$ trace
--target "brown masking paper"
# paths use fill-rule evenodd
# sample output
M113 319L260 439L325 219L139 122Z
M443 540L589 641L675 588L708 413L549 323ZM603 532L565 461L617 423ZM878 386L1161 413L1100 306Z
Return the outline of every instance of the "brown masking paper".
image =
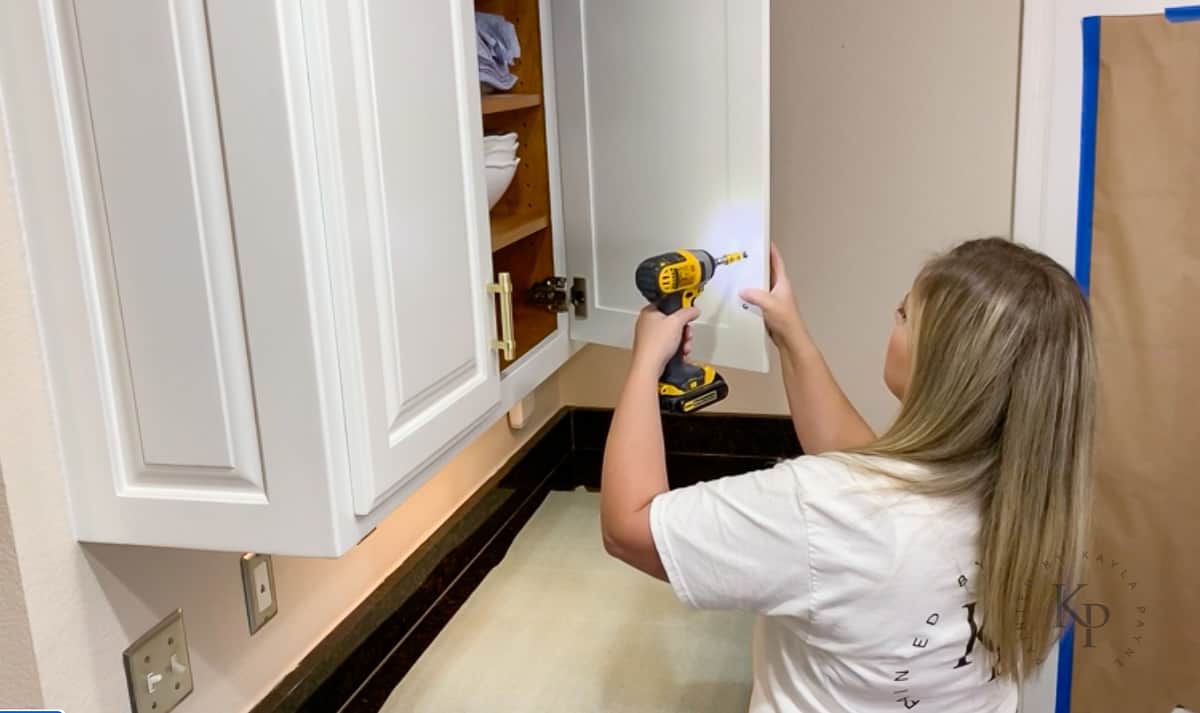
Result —
M1200 22L1172 24L1161 15L1101 19L1091 291L1100 368L1098 425L1095 464L1096 494L1084 587L1065 604L1076 618L1072 700L1072 713L1168 713L1178 704L1200 712L1200 378Z

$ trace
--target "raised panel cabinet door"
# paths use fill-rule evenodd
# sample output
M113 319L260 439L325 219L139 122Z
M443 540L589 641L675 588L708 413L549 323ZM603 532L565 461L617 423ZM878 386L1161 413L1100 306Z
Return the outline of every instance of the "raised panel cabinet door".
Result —
M5 64L6 101L20 112L12 125L14 159L43 340L76 533L81 540L197 548L321 554L333 551L329 498L312 495L323 488L286 467L272 470L260 440L261 418L244 316L238 247L255 237L238 219L234 189L229 185L221 103L235 109L239 98L224 94L214 66L214 30L204 1L181 0L147 3L136 0L45 1L12 13L5 32L24 33L25 62ZM277 87L282 55L274 16L233 12L227 21L253 29L252 45L241 44L262 74L255 101L260 115Z
M486 289L491 273L473 10L470 0L399 3L387 0L306 3L314 113L335 305L355 513L364 516L398 494L413 489L485 419L497 416L500 391L497 360L489 345L496 332L493 299Z
M568 272L588 278L588 317L572 323L573 338L628 348L636 315L646 302L634 287L634 269L644 257L694 247L715 252L746 251L750 259L718 270L697 304L704 314L694 327L696 359L765 372L767 363L765 331L759 316L743 308L736 295L739 288L765 286L768 275L769 153L769 0L552 0L558 129Z

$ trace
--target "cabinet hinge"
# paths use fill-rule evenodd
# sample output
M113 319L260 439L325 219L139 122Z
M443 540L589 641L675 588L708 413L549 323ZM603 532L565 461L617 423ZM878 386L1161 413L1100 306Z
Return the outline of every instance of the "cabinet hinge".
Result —
M566 277L554 276L541 281L533 285L528 294L528 299L530 303L543 306L549 311L556 312L565 312L572 308L576 318L587 318L586 280L582 277L575 277L569 283Z

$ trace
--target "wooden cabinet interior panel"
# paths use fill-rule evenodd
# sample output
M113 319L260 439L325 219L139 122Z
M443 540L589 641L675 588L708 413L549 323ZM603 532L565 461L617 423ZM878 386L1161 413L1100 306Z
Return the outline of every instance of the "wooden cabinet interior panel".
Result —
M519 145L517 153L521 160L511 185L500 200L491 211L491 220L494 234L496 225L524 219L549 216L549 187L544 110L541 106L527 110L484 116L485 134L490 135L517 132Z
M476 0L476 10L501 15L514 24L521 48L521 57L510 69L519 79L510 91L485 94L482 103L484 134L495 135L516 132L519 144L517 155L521 160L512 183L490 214L494 273L510 272L513 282L514 327L517 345L514 362L556 330L557 314L527 300L532 286L554 274L553 246L550 228L550 192L546 135L546 115L542 102L543 91L541 33L537 0ZM513 363L501 358L501 369Z
M528 298L529 291L536 284L554 274L552 243L550 231L546 229L537 232L502 249L493 254L493 267L496 272L510 272L513 284L514 325L516 341L515 361L555 331L557 324L557 314L540 305L532 304ZM501 369L513 363L501 358Z

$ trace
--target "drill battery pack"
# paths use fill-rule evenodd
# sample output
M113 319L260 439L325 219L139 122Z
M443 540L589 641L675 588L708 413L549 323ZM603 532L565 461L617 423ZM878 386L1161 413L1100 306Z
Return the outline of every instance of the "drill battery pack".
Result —
M659 382L659 394L660 410L667 413L682 414L692 413L725 399L729 392L728 384L713 367L704 365L702 374L683 384L677 385L663 382Z

